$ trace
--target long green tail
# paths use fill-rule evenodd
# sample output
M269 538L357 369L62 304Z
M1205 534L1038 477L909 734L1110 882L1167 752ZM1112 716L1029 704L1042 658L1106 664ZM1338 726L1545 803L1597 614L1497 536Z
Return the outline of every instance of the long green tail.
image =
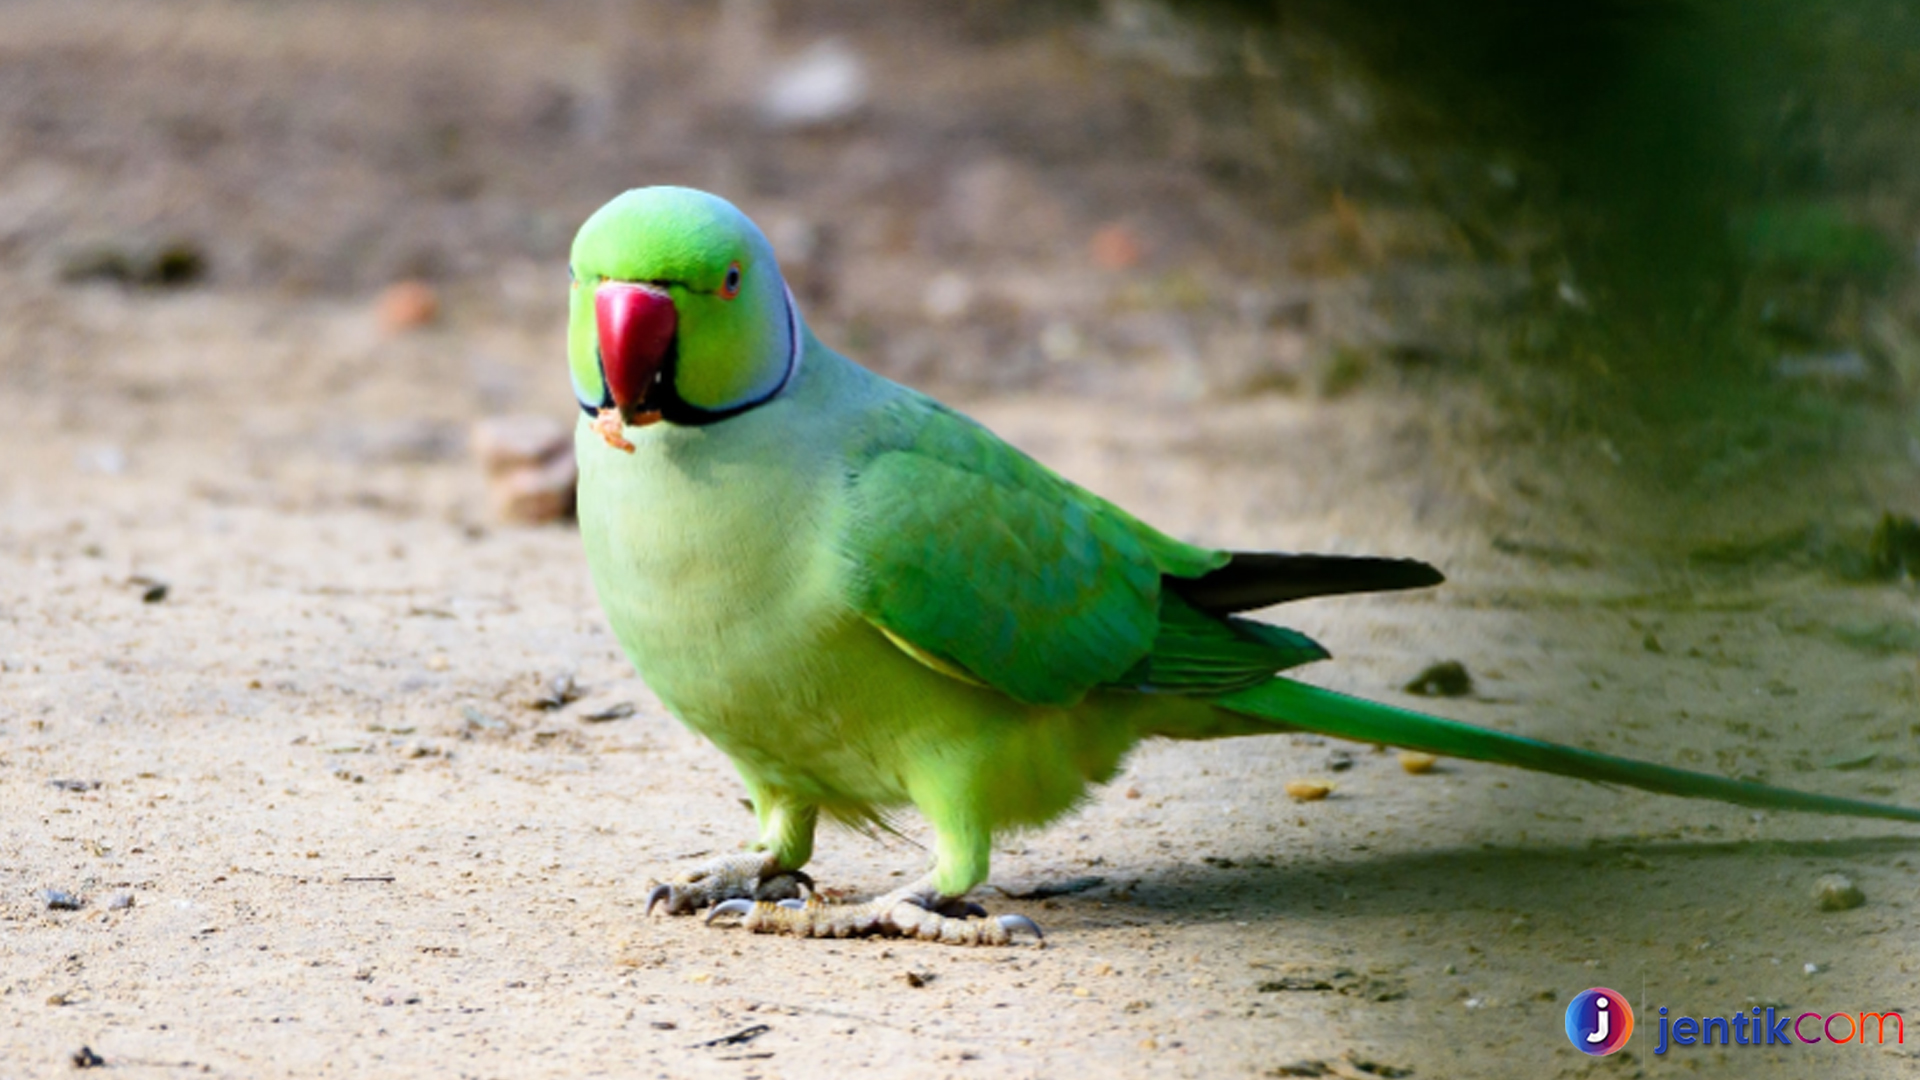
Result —
M1383 744L1459 758L1487 761L1592 781L1615 783L1676 796L1712 799L1750 807L1920 822L1920 809L1815 794L1652 764L1508 734L1430 716L1313 687L1284 678L1277 679L1215 699L1222 708L1301 729L1350 740Z

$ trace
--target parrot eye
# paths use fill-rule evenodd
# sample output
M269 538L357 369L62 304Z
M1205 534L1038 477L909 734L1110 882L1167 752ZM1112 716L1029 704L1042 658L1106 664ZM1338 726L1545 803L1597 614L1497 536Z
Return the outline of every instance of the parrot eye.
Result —
M738 296L741 287L742 271L739 263L735 262L729 266L719 293L722 299L731 300Z

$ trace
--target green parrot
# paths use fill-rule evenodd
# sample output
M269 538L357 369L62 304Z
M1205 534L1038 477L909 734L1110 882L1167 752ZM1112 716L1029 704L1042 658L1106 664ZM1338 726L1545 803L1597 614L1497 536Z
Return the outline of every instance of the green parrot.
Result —
M725 199L690 189L654 186L623 193L587 219L571 248L570 372L578 404L579 522L595 587L619 642L665 706L734 762L758 819L756 844L652 885L646 910L738 915L750 930L820 936L887 934L956 943L1002 944L1040 929L1022 915L989 916L966 895L986 878L995 834L1052 821L1077 806L1143 738L1198 739L1302 731L1763 808L1920 821L1920 811L1706 775L1477 728L1308 686L1276 674L1330 654L1305 636L1239 614L1303 597L1437 585L1442 575L1416 560L1220 551L1176 541L1052 472L958 412L866 370L821 344L806 327L763 232ZM804 873L820 816L871 828L911 804L935 832L930 873L863 904L823 902Z

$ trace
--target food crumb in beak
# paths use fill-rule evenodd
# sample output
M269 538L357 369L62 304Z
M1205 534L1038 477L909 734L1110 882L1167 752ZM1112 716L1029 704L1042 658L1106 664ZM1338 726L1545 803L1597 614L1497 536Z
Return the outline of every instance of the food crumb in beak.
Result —
M631 454L635 449L634 445L623 436L624 424L618 408L607 407L600 409L592 422L592 427L610 447Z

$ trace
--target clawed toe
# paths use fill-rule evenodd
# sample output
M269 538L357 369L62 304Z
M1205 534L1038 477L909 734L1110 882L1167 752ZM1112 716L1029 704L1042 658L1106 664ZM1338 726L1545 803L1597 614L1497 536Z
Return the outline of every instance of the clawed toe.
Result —
M745 916L753 912L757 901L742 899L734 899L715 904L703 921L710 926L716 918L725 915L738 915ZM791 901L780 901L778 905L784 907Z
M785 900L812 890L812 879L798 871L781 871L764 852L718 858L696 867L667 882L654 882L646 894L645 911L650 917L657 907L664 906L667 915L687 915L719 902L737 899Z
M715 906L706 917L709 924L723 915L739 916L741 926L757 933L781 933L807 937L845 937L868 936L908 937L951 944L984 945L1009 945L1019 933L1031 934L1037 943L1044 944L1044 935L1038 925L1025 915L1009 914L993 917L977 904L953 897L940 902L918 890L906 889L859 904L828 904L815 895L806 900L761 901L729 900Z
M1011 936L1014 931L1023 931L1031 933L1038 942L1045 942L1045 936L1040 927L1027 916L1014 913L1000 915L997 920L1000 926ZM980 914L985 915L984 909Z

